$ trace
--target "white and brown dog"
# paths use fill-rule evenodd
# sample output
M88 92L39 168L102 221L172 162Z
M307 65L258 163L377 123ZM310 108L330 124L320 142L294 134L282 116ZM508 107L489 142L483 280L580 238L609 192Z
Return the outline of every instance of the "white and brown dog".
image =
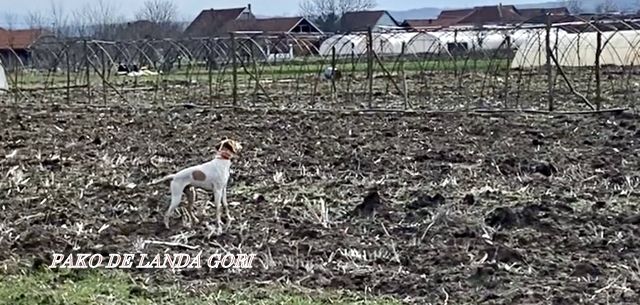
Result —
M193 212L193 207L196 197L196 187L213 193L213 200L216 206L216 211L218 230L222 231L221 220L221 203L224 206L228 223L231 219L228 207L227 198L227 185L230 174L230 169L231 163L230 159L238 155L242 148L239 142L229 139L225 139L219 143L218 150L214 159L205 163L184 169L174 174L168 175L160 179L151 182L150 185L158 184L165 181L171 180L170 186L171 196L171 203L164 217L164 224L168 229L170 217L181 201L183 192L187 197L187 212L194 222L198 223L199 221Z

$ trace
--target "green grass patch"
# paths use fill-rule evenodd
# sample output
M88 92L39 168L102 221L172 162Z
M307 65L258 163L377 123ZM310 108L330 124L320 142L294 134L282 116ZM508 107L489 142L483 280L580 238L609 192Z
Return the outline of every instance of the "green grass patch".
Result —
M456 60L450 59L431 59L423 60L409 59L404 61L402 70L409 74L423 71L428 72L452 72L456 71L461 73L476 72L482 72L509 69L510 61L506 59L461 59ZM265 64L259 63L257 67L250 65L245 69L239 66L237 72L239 82L247 82L250 78L249 74L256 74L256 67L260 79L273 77L278 78L298 78L311 75L317 75L332 63L330 61L320 62L298 62L294 61L275 64ZM208 82L209 76L206 67L201 66L188 68L184 66L180 69L175 69L163 76L147 76L139 78L138 85L154 85L158 79L173 81L190 79L200 82ZM28 72L19 74L18 79L19 86L23 88L45 87L45 83L52 87L65 86L67 81L67 76L65 72L61 72L53 74ZM345 73L354 73L365 77L367 72L367 63L363 59L357 62L343 61L337 62L336 66ZM376 60L373 67L374 73L381 73L385 70L396 74L399 70L399 64L394 58L383 60L384 70ZM232 82L232 71L230 66L226 68L212 71L211 79L214 84L220 81ZM70 73L71 85L80 85L86 83L86 76L84 71ZM108 81L118 88L124 82L130 82L127 86L131 85L134 79L130 77L111 75ZM90 77L93 84L101 84L101 78L95 73L91 73ZM11 84L15 81L15 74L11 73L7 76Z
M392 299L369 298L351 293L327 292L315 292L311 295L288 291L277 288L271 289L258 288L248 289L210 291L206 293L189 294L175 285L144 287L135 282L124 272L116 271L79 270L77 271L61 270L56 272L52 271L45 271L23 275L5 275L0 278L0 304L23 305L66 305L103 304L107 305L134 304L161 304L182 305L227 304L243 304L250 305L255 304L272 305L281 304L304 305L335 304L362 304L383 305L402 304Z

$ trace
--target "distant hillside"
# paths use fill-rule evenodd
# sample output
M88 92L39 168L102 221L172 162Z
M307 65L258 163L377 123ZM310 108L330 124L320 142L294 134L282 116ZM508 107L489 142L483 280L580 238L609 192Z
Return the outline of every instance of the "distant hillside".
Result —
M437 8L426 7L426 8L413 9L404 11L391 11L389 12L396 20L400 22L407 19L429 19L436 18L440 13L443 9Z
M613 0L613 2L617 7L618 10L623 11L637 11L639 6L637 0ZM582 0L581 3L582 8L588 12L594 12L599 4L603 3L603 0Z
M426 8L413 9L402 11L390 11L390 13L396 20L401 21L408 19L429 19L436 18L444 8L424 7ZM548 1L539 3L521 4L515 6L518 8L550 8L566 6L565 1ZM640 9L640 5L638 4L638 0L613 0L613 2L617 7L618 10L623 11L636 11ZM604 2L601 0L580 0L581 7L584 12L595 12L595 11L599 4ZM455 8L446 8L449 9L457 9Z
M522 4L516 5L516 8L526 9L531 8L551 8L562 7L566 6L565 2L563 1L550 1L548 2L544 2L528 4Z
M437 8L435 7L426 7L422 8L412 9L400 11L388 11L397 21L401 22L407 19L432 19L437 18L441 11L445 9L459 9L460 7ZM550 8L566 6L565 1L545 1L543 0L539 3L519 4L515 6L518 8ZM619 11L637 11L640 9L640 5L638 0L613 0L613 2ZM581 8L585 13L591 13L595 11L599 4L603 3L603 0L580 0ZM256 16L262 18L275 17L273 16ZM507 4L508 0L501 3ZM496 4L500 2L500 0L496 0Z
M619 11L634 11L638 10L639 5L637 0L613 0L613 2ZM591 13L596 11L597 7L605 1L602 0L581 0L580 3L582 9L586 12ZM555 7L566 6L565 1L551 1L537 4L528 4L516 5L520 8L541 7Z
M408 19L430 19L437 18L441 11L445 9L442 8L426 7L425 8L413 9L402 11L392 11L388 12L397 20L400 21ZM547 2L532 4L525 4L517 5L518 8L549 8L565 6L563 1L551 1ZM444 8L447 9L458 9L456 8ZM585 0L586 2L590 0Z
M425 8L413 9L402 11L391 11L389 12L396 20L401 21L408 19L430 19L437 18L441 11L445 9L442 8L426 7ZM559 7L564 5L564 1L555 1L551 2L546 2L535 4L525 4L517 5L518 8L548 8ZM456 8L445 8L448 9L458 9Z

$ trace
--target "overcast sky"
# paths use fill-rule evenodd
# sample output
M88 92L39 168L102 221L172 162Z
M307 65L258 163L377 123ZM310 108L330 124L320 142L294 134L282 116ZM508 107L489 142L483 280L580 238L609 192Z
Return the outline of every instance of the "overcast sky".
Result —
M258 1L240 0L174 0L179 7L181 19L192 20L202 9L213 8L223 8L245 6L251 2L254 13L260 15L297 15L300 0L262 0ZM4 24L7 13L19 16L25 16L29 11L36 10L47 12L53 1L62 5L65 11L71 11L87 4L95 3L95 0L0 0L0 24ZM450 0L446 1L414 0L377 0L378 8L389 10L405 10L414 8L431 7L447 8L480 5L497 4L501 0ZM141 7L145 0L107 0L121 9L121 13L131 18L135 11ZM508 3L513 4L543 2L539 0L513 0ZM24 18L18 18L17 24L24 24Z

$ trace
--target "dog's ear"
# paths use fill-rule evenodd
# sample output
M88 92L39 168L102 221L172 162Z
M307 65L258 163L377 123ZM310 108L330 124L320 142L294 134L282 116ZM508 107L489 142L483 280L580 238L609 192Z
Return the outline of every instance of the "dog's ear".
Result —
M237 154L243 149L241 148L243 148L241 143L237 141L231 141L233 148L234 146L233 152Z

